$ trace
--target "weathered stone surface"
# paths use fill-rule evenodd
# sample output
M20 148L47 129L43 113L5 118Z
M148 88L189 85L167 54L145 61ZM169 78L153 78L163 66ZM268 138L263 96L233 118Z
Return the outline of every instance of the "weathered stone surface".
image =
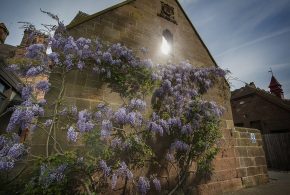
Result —
M214 182L207 184L199 185L198 187L198 191L200 195L216 195L221 194L224 192L228 192L226 191L232 190L232 191L241 189L243 186L240 178L234 178L236 179L227 180L219 182Z
M267 168L266 164L264 151L262 145L262 141L260 140L261 136L258 130L254 129L244 128L236 128L236 141L237 145L236 145L235 149L237 160L237 175L242 179L243 187L250 187L256 185L262 184L268 182L268 177ZM256 143L252 143L250 133L255 133L256 139Z

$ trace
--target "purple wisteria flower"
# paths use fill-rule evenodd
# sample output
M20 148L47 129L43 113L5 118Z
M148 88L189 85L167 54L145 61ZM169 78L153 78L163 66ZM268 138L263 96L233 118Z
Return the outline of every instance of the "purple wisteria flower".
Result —
M108 52L104 52L103 54L103 58L104 62L111 64L113 60L112 57L112 55Z
M149 130L155 133L159 133L159 135L163 136L163 131L164 133L163 127L155 122L150 122L149 125Z
M77 126L80 132L86 132L91 131L94 127L94 125L92 121L91 122L92 116L91 118L91 113L89 113L86 109L81 111L80 111L78 115L78 119Z
M128 123L132 126L141 126L142 122L142 114L138 112L132 112L128 113L128 114L126 118L127 118L127 123Z
M122 162L120 165L120 167L116 172L118 176L126 177L130 180L133 179L133 174L128 168L128 167L125 162Z
M112 189L115 189L117 182L117 180L119 176L123 178L127 178L128 180L132 180L133 178L133 174L128 168L125 162L123 162L120 164L120 168L118 169L114 172L113 171L111 183L112 187Z
M66 42L64 48L64 53L72 53L78 50L78 48L75 42L73 37L71 36L69 36L66 40Z
M41 91L46 92L49 90L51 84L47 81L43 80L44 81L38 81L40 82L36 83L35 87L36 89Z
M38 104L41 106L43 106L48 102L44 99L40 99L38 102Z
M13 145L9 150L7 154L7 156L9 156L14 159L20 159L26 152L24 145L20 143L17 143Z
M67 167L67 165L65 164L63 164L61 165L55 169L54 173L51 173L50 177L54 178L57 182L62 181L65 175L64 176L64 172Z
M123 125L126 124L127 120L127 117L126 108L120 108L115 112L114 117L115 121L119 124Z
M170 162L174 162L175 160L175 159L172 153L167 153L165 157L167 161L168 160Z
M66 56L66 61L65 59L64 63L66 66L67 70L71 70L72 69L74 65L73 60L73 55L69 54L67 55Z
M181 120L178 118L169 118L171 119L167 119L169 120L167 121L169 126L172 127L176 127L181 128L182 126Z
M83 61L79 61L77 64L78 69L81 70L85 67L85 63Z
M65 171L67 168L67 164L63 164L55 168L51 168L46 164L42 164L40 168L40 172L39 181L44 188L48 188L52 183L56 182L60 182L64 179L65 175Z
M20 68L19 65L16 64L12 64L8 66L7 69L8 71L15 72L19 71Z
M59 54L55 52L50 52L52 53L48 54L48 58L55 64L59 64Z
M68 129L67 134L67 138L68 140L73 142L77 142L78 136L78 132L76 132L74 128L72 126Z
M184 134L191 134L193 132L192 128L190 124L188 124L184 125L181 129L181 133Z
M143 63L145 68L152 68L153 67L153 63L151 59L146 59L141 62Z
M102 159L99 163L99 165L102 170L104 174L104 175L108 177L110 175L111 169L111 168L107 166L106 162L103 160Z
M143 195L145 195L150 189L150 184L149 180L145 177L139 177L138 184L137 182L138 191Z
M26 86L22 88L21 95L24 100L25 100L29 99L32 95L33 89L31 86Z
M110 136L113 126L111 122L112 121L107 120L103 120L102 122L101 133L101 137L104 138L108 138L106 137Z
M143 47L139 50L144 54L147 54L148 52L148 48Z
M144 111L146 107L146 102L140 99L132 99L130 102L129 108L130 107L131 109L135 109L139 111Z
M95 114L95 119L99 121L102 119L102 115L103 116L101 111L97 111Z
M44 72L42 71L44 70L43 67L39 66L36 67L32 67L26 72L26 76L29 77L33 77L38 75Z
M8 125L6 129L6 131L10 132L11 131L15 128L15 126L19 124L21 119L22 111L21 109L15 109L11 117L10 118L9 124Z
M32 110L34 114L34 115L43 116L44 116L44 109L37 104L33 104L35 105L32 105Z
M15 162L12 160L1 158L0 159L0 170L9 170L13 168L14 168Z
M161 185L160 180L159 180L156 178L155 177L152 181L154 185L156 190L160 192L161 190Z
M111 183L111 184L112 187L110 188L115 189L117 182L118 176L114 173L112 176Z
M42 44L32 44L34 45L30 45L27 49L26 57L33 59L38 57L45 52L45 48L46 49L44 45Z
M117 149L123 149L123 143L121 139L119 138L114 138L111 142L111 144L112 148Z
M170 148L172 151L175 150L185 151L189 149L189 145L185 143L182 141L176 140L175 142L171 144L171 148Z
M44 122L44 126L47 127L51 126L51 125L53 121L50 119L49 119Z
M169 126L166 120L162 119L161 118L158 122L159 124L163 129L164 130L168 133L166 134L170 134L169 130Z
M21 105L16 107L11 117L8 125L6 129L7 132L11 131L16 128L17 125L20 125L21 129L23 130L28 128L29 129L32 123L33 119L37 116L41 116L44 114L44 110L37 104L33 104L29 101L24 101Z
M3 170L9 170L13 168L14 168L15 162L21 159L27 152L27 150L23 144L19 143L19 136L16 134L12 134L12 136L13 137L9 138L2 136L0 136L0 171Z

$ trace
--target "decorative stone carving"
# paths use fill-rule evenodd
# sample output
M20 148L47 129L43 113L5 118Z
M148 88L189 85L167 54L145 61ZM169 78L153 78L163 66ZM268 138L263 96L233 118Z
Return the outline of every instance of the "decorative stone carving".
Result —
M172 22L177 25L177 23L174 17L174 7L171 6L161 1L161 12L157 14L159 16L171 22Z

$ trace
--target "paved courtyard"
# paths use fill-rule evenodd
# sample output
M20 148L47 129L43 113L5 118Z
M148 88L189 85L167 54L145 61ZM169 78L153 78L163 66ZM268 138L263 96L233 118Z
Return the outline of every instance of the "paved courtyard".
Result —
M269 183L262 185L250 188L242 189L243 190L227 193L223 194L226 195L290 195L290 172L283 172L269 171Z

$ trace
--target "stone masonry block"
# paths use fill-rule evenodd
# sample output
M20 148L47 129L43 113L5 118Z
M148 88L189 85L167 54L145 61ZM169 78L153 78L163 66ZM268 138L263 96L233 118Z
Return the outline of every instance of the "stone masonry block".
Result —
M240 138L250 138L250 134L247 132L240 132Z
M235 147L235 148L236 157L247 157L248 155L247 148L245 147Z
M213 162L213 166L215 171L218 171L230 169L235 169L236 167L236 159L232 157L233 158L216 158Z
M254 158L250 158L246 157L247 158L239 158L240 162L240 167L244 167L255 166L255 159Z
M234 128L234 125L233 120L222 120L221 122L221 126L224 128L230 129Z
M241 168L237 169L237 177L246 177L247 175L247 168Z
M242 178L242 183L244 187L251 187L257 185L264 184L268 182L268 176L264 174L260 174L262 175L258 175L245 177Z
M224 158L227 157L235 157L235 149L232 147L228 147L226 148L220 148L220 150L216 157Z
M218 171L213 172L212 176L211 177L211 181L221 181L228 180L232 178L235 178L237 175L237 170L235 169L226 169L228 170Z
M258 167L254 166L255 167L248 167L247 170L247 174L248 176L252 176L260 174L263 172L263 168L262 167Z
M220 182L215 182L207 184L198 185L197 190L198 188L199 195L218 195L228 191L234 191L238 190L242 188L242 183L240 178L234 178L234 179L222 181Z
M236 131L233 132L233 137L236 138L240 138L240 132Z
M264 156L264 153L262 149L261 151L261 147L247 147L248 156L251 157Z

